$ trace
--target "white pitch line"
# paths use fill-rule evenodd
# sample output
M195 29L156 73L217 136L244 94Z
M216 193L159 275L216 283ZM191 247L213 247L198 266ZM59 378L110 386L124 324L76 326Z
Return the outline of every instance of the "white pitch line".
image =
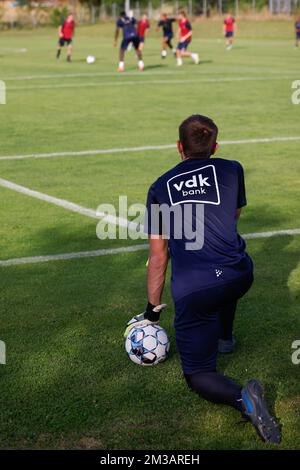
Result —
M148 244L142 244L138 245L124 247L111 249L104 249L88 251L77 252L61 254L50 255L19 258L12 259L0 261L0 267L4 267L11 266L20 265L37 263L41 263L50 261L67 260L80 258L95 257L112 254L118 254L132 252L143 251L148 249Z
M141 71L130 71L121 76L119 72L94 72L90 73L86 72L82 72L65 74L49 74L20 76L20 75L13 77L0 77L5 81L21 81L44 80L71 78L115 77L119 77L121 81L128 76L141 76ZM202 77L205 75L211 75L211 73L205 72L201 69L194 68L193 70L188 70L184 69L175 71L177 76L182 75L186 76L199 75ZM174 76L174 70L150 71L146 69L143 73L143 77L154 76L167 76L169 75ZM230 78L231 77L236 78L237 74L227 74L223 72L214 72L213 75L222 75L222 77ZM268 71L265 73L271 78L277 75L282 75L282 71ZM297 75L300 71L286 70L286 74ZM260 71L263 73L266 71L262 70Z
M296 235L300 235L300 229L287 229L283 230L273 231L260 232L256 232L252 233L244 234L241 236L245 239L252 239L265 238L269 238L273 236L277 236Z
M195 83L197 84L202 83L230 83L235 82L256 81L291 80L295 79L295 74L294 76L258 77L233 77L211 78L182 79L166 80L146 80L142 79L138 80L110 81L89 82L68 84L69 83L46 85L25 86L20 87L14 86L7 86L7 91L33 91L40 90L63 89L81 88L100 87L106 86L111 87L116 87L130 85L128 86L147 85L165 85Z
M70 211L75 212L88 217L96 219L101 219L118 226L125 227L135 229L138 225L125 219L120 217L115 217L93 209L87 208L69 201L51 196L28 188L14 183L10 181L0 178L0 186L14 191L40 200L63 208Z
M97 257L101 256L135 252L148 250L149 246L148 244L141 244L130 246L117 248L75 252L51 255L16 258L5 260L0 260L0 267L5 267L41 263L55 261L68 260L82 258ZM276 236L300 235L300 229L289 229L285 230L264 232L260 232L244 234L242 235L244 239L249 239L270 238Z
M107 155L105 154L124 153L129 153L145 151L149 151L164 150L176 148L176 144L167 144L163 145L154 145L135 147L114 148L108 149L83 150L79 151L66 151L62 152L40 153L27 154L23 155L0 156L0 161L11 160L19 160L33 158L48 158L72 156ZM264 143L281 142L298 141L300 140L300 136L280 136L278 137L248 139L219 141L219 145L236 145L251 144Z

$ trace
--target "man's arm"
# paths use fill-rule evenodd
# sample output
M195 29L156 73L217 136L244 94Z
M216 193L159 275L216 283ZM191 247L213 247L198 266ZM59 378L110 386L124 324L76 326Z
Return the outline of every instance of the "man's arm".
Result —
M237 211L236 215L236 219L239 220L241 214L242 208L238 208Z
M165 282L165 279L168 262L168 240L156 235L151 235L149 238L150 251L149 255L148 268L147 285L148 297L148 301L154 306L160 305Z
M114 40L114 46L116 47L119 34L119 28L117 27L115 31Z

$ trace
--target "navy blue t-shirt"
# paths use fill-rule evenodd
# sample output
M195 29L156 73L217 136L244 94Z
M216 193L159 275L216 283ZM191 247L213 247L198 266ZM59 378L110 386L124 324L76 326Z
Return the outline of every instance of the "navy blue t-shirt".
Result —
M160 20L158 23L158 27L162 27L164 35L166 36L173 35L173 30L172 23L176 21L175 18L168 18L165 20Z
M123 29L123 38L126 39L131 39L137 36L136 23L136 22L135 18L130 18L126 16L127 17L120 17L117 22L116 24L117 28L119 28Z
M145 231L149 234L163 234L168 235L169 250L172 264L171 287L174 300L178 300L186 295L204 288L212 287L230 282L247 273L252 267L252 262L245 250L245 242L237 232L237 209L246 205L246 199L243 169L239 162L216 158L209 159L189 159L183 161L156 180L149 190L147 201L147 213L145 221ZM169 225L163 208L172 209ZM196 233L199 239L197 244L193 244L192 232ZM158 222L156 216L158 211L153 209L159 207L159 215Z

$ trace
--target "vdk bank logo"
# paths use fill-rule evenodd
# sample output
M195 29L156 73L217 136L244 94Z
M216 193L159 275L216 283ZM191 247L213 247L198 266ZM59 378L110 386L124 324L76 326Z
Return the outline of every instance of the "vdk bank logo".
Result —
M5 342L0 340L0 364L6 364L6 347Z
M214 165L208 165L197 169L177 175L168 180L167 185L170 201L172 205L176 205L191 202L189 203L196 202L204 204L209 204L220 205L220 198L216 172Z

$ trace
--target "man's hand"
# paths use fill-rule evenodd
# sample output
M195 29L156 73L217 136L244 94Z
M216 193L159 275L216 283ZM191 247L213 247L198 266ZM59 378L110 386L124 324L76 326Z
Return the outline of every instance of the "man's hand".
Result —
M146 308L145 312L135 316L127 323L127 327L124 333L124 337L126 338L131 330L136 327L143 326L154 323L155 324L157 324L159 320L161 311L167 306L166 304L162 304L157 306L154 306L148 302L147 308Z

